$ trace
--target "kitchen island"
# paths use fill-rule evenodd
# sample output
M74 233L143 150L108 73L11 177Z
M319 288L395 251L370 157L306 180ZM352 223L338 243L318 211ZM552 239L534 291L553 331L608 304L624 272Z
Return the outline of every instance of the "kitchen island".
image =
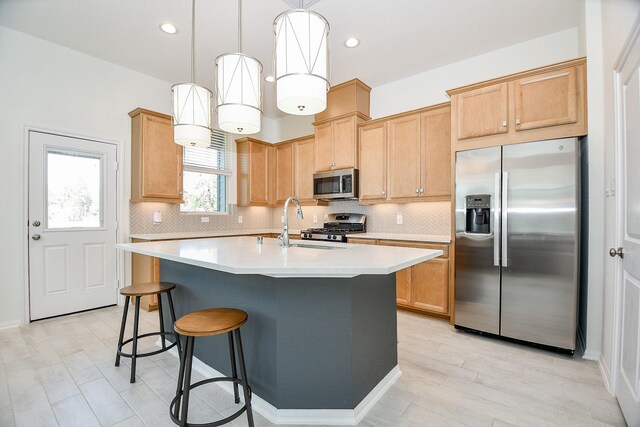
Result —
M252 388L254 408L274 423L356 423L398 377L395 272L441 255L442 251L410 248L305 242L304 246L281 247L277 239L266 239L259 245L255 237L231 237L224 238L119 244L119 249L161 258L161 280L176 283L174 297L177 317L200 308L231 307L245 310L250 319L242 329L249 379ZM201 370L210 373L216 371L228 376L230 372L226 335L196 340L195 355L202 363Z

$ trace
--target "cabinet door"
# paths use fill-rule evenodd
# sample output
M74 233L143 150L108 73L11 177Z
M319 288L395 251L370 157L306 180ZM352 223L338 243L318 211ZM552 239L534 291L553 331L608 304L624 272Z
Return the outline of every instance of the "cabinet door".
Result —
M332 170L334 164L333 143L333 132L332 123L330 122L319 125L315 127L315 172Z
M421 263L411 267L411 305L417 308L422 309L441 314L447 314L449 306L449 259L436 258L429 261Z
M313 138L295 142L294 155L294 164L295 172L294 176L295 194L300 201L313 201L313 183L314 161L314 151L315 147Z
M271 147L261 144L250 142L249 145L249 204L266 205L269 203L269 177L268 173L269 151Z
M496 85L482 88L463 93L458 95L457 104L457 139L460 140L470 138L507 133L508 129L508 110L507 83L504 83Z
M359 129L360 169L359 173L360 197L361 200L382 200L386 199L387 183L387 127L385 122L381 122L374 125L361 127Z
M173 142L173 130L171 126L170 119L142 114L142 167L141 171L142 177L142 197L178 200L182 201L182 147Z
M411 290L412 276L411 272L412 268L410 267L396 272L396 282L397 304L401 305L410 306L411 304Z
M388 151L389 195L391 199L417 197L420 186L420 115L416 114L392 120L388 122Z
M294 172L293 168L294 156L294 146L290 143L277 145L275 148L276 178L276 203L281 204L290 196L294 196Z
M422 188L421 196L426 197L451 196L451 122L450 107L439 110L433 111L422 114L421 122L422 128L421 136L422 146L422 157L421 182Z
M356 128L356 117L348 117L333 121L333 135L334 169L353 168L358 167L357 157Z
M577 112L578 106L577 90L576 67L571 67L516 80L514 84L515 120L515 127L516 131L552 126L577 122L578 116Z

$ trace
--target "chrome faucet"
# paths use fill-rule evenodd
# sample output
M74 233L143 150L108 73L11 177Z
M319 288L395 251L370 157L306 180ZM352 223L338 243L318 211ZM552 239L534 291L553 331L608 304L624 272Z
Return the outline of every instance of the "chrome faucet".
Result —
M290 245L289 241L288 224L288 204L292 201L296 204L297 208L297 216L299 220L305 219L304 218L302 210L299 200L291 196L291 197L287 198L284 204L284 222L283 231L279 238L282 242L282 247L289 247Z

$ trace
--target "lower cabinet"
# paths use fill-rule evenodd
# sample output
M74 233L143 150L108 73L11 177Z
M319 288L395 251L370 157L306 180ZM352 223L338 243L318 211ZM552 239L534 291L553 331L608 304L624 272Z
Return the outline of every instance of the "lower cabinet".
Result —
M449 244L444 244L406 241L380 240L356 238L349 238L348 243L365 244L376 244L380 245L442 250L444 255L396 272L396 281L397 303L398 307L429 314L450 317L450 279Z

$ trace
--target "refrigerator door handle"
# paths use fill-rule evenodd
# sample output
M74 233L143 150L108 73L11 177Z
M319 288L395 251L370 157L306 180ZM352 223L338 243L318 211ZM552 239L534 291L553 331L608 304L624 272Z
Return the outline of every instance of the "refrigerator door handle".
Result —
M502 182L502 195L501 199L502 203L501 214L501 235L502 257L502 267L509 267L507 233L508 227L508 182L508 172L504 172Z
M501 234L499 225L500 223L501 201L500 192L500 173L495 173L494 180L494 222L493 227L494 233L493 244L493 248L494 266L499 267L500 265L500 252L499 248L500 244L500 238Z

